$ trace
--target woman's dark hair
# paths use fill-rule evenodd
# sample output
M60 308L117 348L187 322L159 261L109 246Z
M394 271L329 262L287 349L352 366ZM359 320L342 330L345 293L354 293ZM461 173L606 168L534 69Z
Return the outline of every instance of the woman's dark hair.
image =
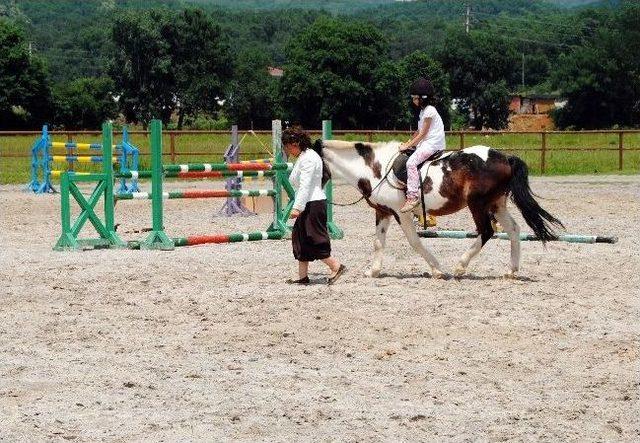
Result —
M422 109L429 105L434 105L435 101L434 94L435 96L435 91L432 83L428 78L420 77L411 84L410 90L410 94L419 96L419 104L418 106Z
M312 143L309 135L305 132L301 126L292 126L292 127L285 129L282 134L281 139L283 145L297 143L301 151L305 151L307 149L312 147Z

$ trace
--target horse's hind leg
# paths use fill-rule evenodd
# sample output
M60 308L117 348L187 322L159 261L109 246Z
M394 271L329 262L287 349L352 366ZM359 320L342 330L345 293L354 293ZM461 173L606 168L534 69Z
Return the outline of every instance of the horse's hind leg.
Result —
M470 249L463 254L454 272L454 277L460 277L464 274L471 259L476 256L487 241L492 237L494 232L491 223L491 219L487 205L483 202L479 202L470 201L469 205L479 236L473 243Z
M443 278L444 276L439 263L437 259L430 253L421 240L416 231L415 225L413 223L413 213L404 213L400 215L401 227L409 243L415 251L419 253L428 263L431 266L433 278Z
M386 237L391 219L391 215L376 211L376 238L374 241L374 249L372 263L370 269L365 271L365 275L371 277L378 277L380 273L382 266L384 249L386 241Z
M510 249L511 267L509 272L504 277L511 278L515 277L515 273L519 270L520 256L520 228L508 211L506 207L506 198L500 202L495 213L496 218L503 228L503 229L507 234L510 240Z

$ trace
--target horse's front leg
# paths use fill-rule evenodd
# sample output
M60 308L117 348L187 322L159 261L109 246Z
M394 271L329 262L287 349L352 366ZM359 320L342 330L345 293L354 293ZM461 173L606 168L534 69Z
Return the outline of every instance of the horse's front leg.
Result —
M431 266L433 278L444 278L444 274L438 261L429 251L421 240L417 233L413 220L413 215L410 211L409 213L400 214L401 227L409 243L415 251L419 253L428 263Z
M386 237L391 219L391 215L380 211L376 210L376 237L374 241L374 249L371 267L365 271L365 275L369 277L378 277L382 267L384 249L386 241Z

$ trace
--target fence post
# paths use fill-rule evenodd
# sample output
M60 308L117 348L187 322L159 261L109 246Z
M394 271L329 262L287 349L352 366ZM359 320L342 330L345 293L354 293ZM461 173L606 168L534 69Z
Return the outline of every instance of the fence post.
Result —
M541 155L541 159L540 164L541 174L544 174L546 169L546 151L547 145L546 132L541 132L542 140Z
M372 132L368 132L367 135L367 139L369 143L372 143L373 141L373 134Z
M170 136L170 155L171 163L174 164L176 163L176 159L175 142L175 133L171 131Z
M624 153L623 140L624 132L620 130L619 135L619 170L622 171L623 169L623 151Z
M464 149L464 143L465 145L464 138L464 132L461 131L459 134L460 138L460 150Z

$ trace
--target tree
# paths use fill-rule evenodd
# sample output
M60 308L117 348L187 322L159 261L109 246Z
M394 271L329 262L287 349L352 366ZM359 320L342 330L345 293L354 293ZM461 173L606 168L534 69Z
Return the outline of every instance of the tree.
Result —
M279 91L284 107L289 114L289 118L310 127L319 127L321 119L332 119L336 128L375 127L379 123L373 118L375 106L373 87L375 74L387 54L386 44L383 35L372 26L357 22L326 18L320 18L296 37L287 48L288 62L284 67L284 73Z
M23 31L6 20L0 19L0 129L35 128L39 126L49 117L51 98L51 93L47 73L43 62L36 56L30 55Z
M165 124L169 122L172 113L176 106L175 87L176 82L172 65L171 48L164 37L168 32L171 20L169 14L160 10L151 10L147 12L126 12L116 17L112 29L112 37L115 49L110 72L120 96L119 103L127 121L142 122L145 127L152 118L161 118Z
M227 111L232 121L243 127L270 128L271 120L278 114L277 91L278 83L280 79L270 76L267 69L271 62L269 58L262 50L249 48L239 54L235 61L234 78L230 85L227 104Z
M118 114L118 108L113 96L114 82L109 78L84 78L60 85L54 88L55 115L54 122L68 129L97 129L106 120L115 118Z
M410 124L416 124L412 121L408 97L407 74L404 64L390 61L384 61L375 72L373 86L373 100L375 104L372 114L374 121L377 122L377 127L388 128L409 127Z
M178 129L181 129L185 116L193 116L202 111L213 114L219 110L218 100L224 97L224 84L232 77L231 60L228 45L219 27L202 10L188 9L178 15L177 19L167 28L168 32L167 38L172 61L172 69L175 80L175 95L178 107Z
M459 100L461 110L470 114L473 126L478 130L485 126L500 130L506 126L507 122L503 116L508 114L508 99L509 90L516 87L518 80L518 55L514 46L505 39L496 34L452 32L444 46L439 52L438 57L451 78L451 92L453 97ZM488 97L496 101L496 105L489 106Z
M640 119L640 61L638 57L640 50L640 6L629 2L625 7L612 14L597 28L588 43L561 57L552 80L554 85L560 89L567 102L566 106L553 114L556 124L563 129L568 126L587 129L606 128L614 125L637 126Z

